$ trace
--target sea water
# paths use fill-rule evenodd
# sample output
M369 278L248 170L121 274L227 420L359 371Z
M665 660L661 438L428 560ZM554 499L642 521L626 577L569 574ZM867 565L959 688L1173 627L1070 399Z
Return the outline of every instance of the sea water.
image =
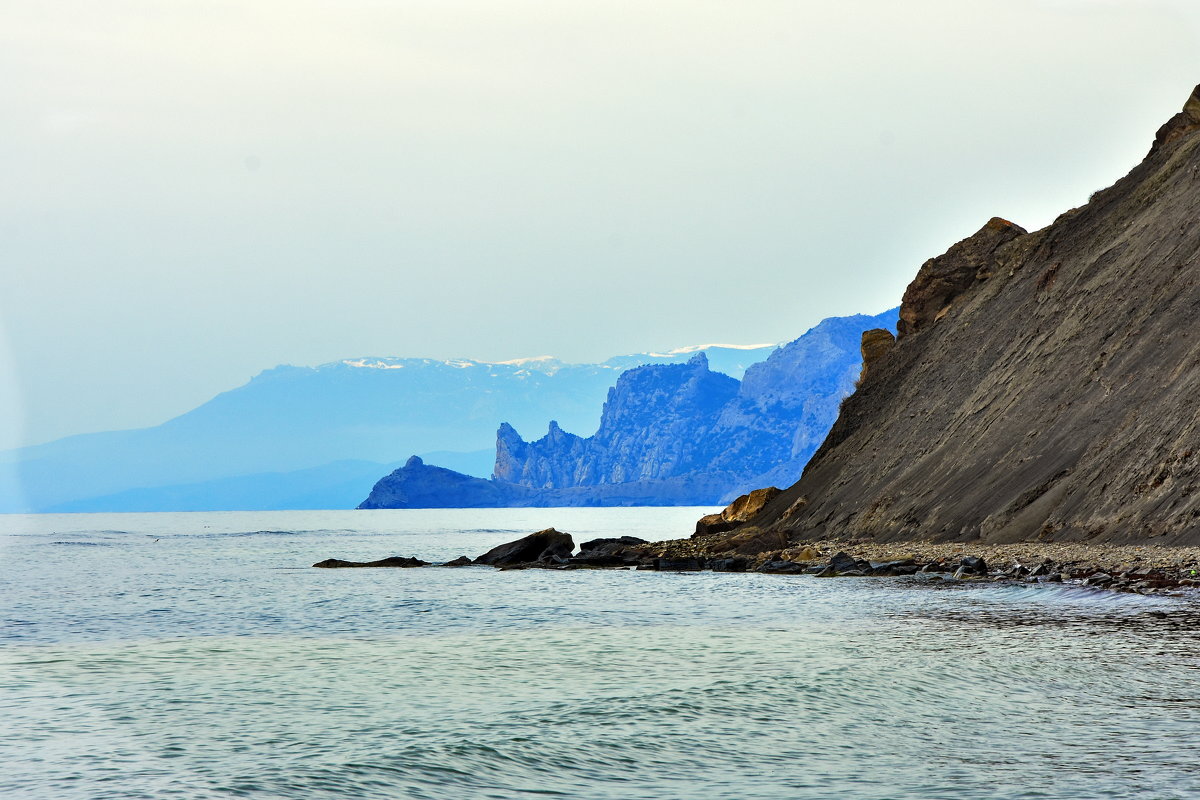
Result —
M328 557L366 561L396 554L444 562L552 525L582 541L599 536L678 537L707 509L505 509L460 510L0 516L2 659L0 666L0 798L423 798L434 800L547 797L626 800L853 798L1200 798L1200 614L1188 601L1115 594L1079 588L895 579L626 571L500 571L489 568L319 570L309 565Z

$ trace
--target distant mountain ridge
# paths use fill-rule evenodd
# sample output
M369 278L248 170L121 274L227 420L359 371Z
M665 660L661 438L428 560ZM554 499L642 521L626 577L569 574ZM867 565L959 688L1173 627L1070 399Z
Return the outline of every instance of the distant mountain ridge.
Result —
M748 367L741 381L713 370L704 352L698 352L683 364L655 364L636 367L623 373L608 393L597 432L591 437L576 436L552 420L544 437L527 443L507 421L498 428L494 480L485 481L427 465L417 458L379 481L360 508L558 505L671 505L720 503L765 481L792 484L835 420L840 401L852 391L862 360L860 347L863 331L879 328L894 330L898 312L891 310L879 315L828 318L796 340L777 349L764 361Z
M441 453L451 466L490 473L490 467L473 454L491 449L497 420L508 419L527 429L542 429L552 417L583 432L595 428L604 394L624 369L641 364L682 362L701 349L724 371L735 374L772 353L775 345L706 345L667 352L618 356L596 364L570 364L546 356L497 362L381 357L345 359L314 367L279 366L262 372L247 383L161 425L143 429L84 434L0 454L0 470L11 477L0 489L0 513L41 511L243 509L292 507L310 492L321 497L313 483L316 469L339 483L350 472L363 488L343 496L344 507L354 506L400 452Z

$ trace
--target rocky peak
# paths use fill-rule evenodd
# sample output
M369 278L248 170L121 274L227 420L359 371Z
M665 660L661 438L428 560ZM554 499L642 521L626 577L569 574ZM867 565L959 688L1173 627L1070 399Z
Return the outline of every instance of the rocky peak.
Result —
M405 463L405 468L410 468L419 467L424 465L423 459L416 455L412 455Z
M1191 93L1182 110L1169 119L1157 132L1150 153L1153 154L1163 146L1176 139L1200 129L1200 84Z
M860 385L865 381L869 368L889 351L895 344L896 338L891 331L880 328L875 328L863 332L860 346L862 357L862 367L858 381Z
M1028 233L1025 229L999 217L994 217L973 235L953 245L943 255L927 260L906 290L901 304L898 334L903 337L941 318L946 314L954 301L977 283L989 277L999 263L1002 248L1015 239Z
M496 458L493 473L497 479L510 482L518 482L522 466L526 459L528 451L528 445L511 424L504 422L498 428L496 440Z

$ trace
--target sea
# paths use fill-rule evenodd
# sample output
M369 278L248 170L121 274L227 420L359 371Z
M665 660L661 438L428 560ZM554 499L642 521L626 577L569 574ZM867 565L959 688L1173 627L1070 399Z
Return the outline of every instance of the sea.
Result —
M753 574L461 569L312 569L323 558L370 560L395 555L438 561L470 556L550 525L584 540L625 534L652 540L686 535L706 508L625 508L254 512L1 516L0 796L9 800L180 798L422 799L730 800L1008 798L1200 798L1200 611L1192 601L1050 585L1034 586L907 578L820 578Z

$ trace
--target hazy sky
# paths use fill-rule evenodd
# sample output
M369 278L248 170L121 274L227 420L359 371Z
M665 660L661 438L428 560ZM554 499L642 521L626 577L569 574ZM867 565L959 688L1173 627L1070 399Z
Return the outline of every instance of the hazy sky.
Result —
M578 361L695 343L788 341L824 316L881 310L896 303L920 264L997 214L1034 229L1116 179L1144 155L1155 132L1200 80L1200 27L1187 2L1064 0L828 2L657 0L653 2L255 1L0 0L0 314L0 448L86 431L157 424L278 363L312 364L365 354L506 359L547 353Z

